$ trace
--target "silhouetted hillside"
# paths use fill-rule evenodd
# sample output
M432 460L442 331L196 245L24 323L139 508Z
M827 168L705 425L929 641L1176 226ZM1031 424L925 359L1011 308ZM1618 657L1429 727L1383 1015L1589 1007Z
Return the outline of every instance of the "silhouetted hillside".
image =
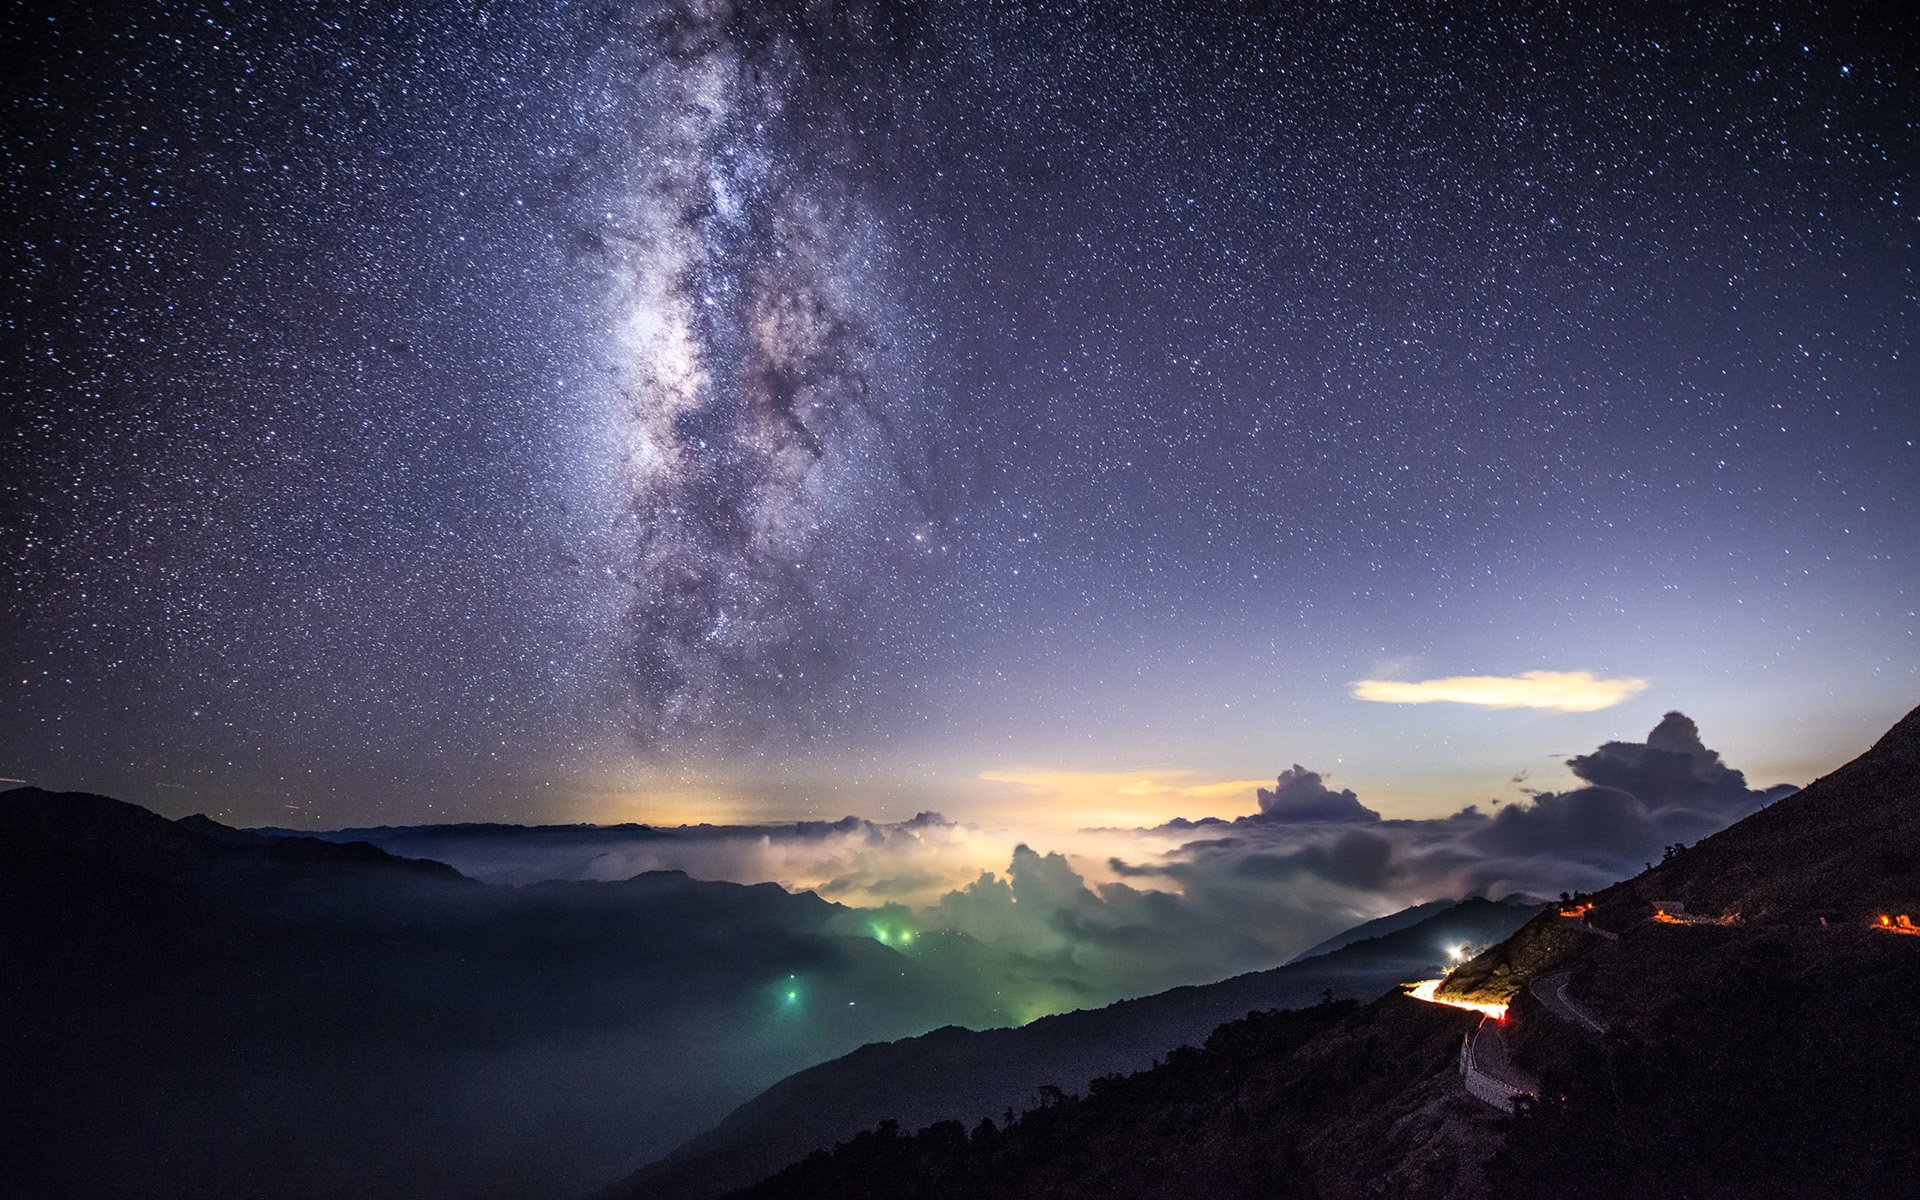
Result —
M727 1117L720 1125L608 1192L608 1196L682 1200L713 1196L887 1119L908 1130L955 1119L968 1124L1030 1106L1042 1085L1078 1092L1097 1077L1142 1069L1181 1045L1197 1045L1222 1023L1253 1010L1306 1007L1324 996L1372 998L1397 983L1437 973L1449 962L1449 947L1498 940L1529 918L1535 907L1476 900L1419 905L1407 926L1399 914L1361 927L1393 930L1280 968L1040 1020L1020 1028L977 1031L949 1028L894 1043L871 1045L783 1080Z
M1181 1049L1152 1071L1096 1081L1085 1096L1052 1097L1006 1124L942 1123L911 1136L888 1124L735 1194L754 1200L824 1200L848 1197L1104 1200L1278 1196L1437 1198L1479 1191L1476 1160L1497 1145L1497 1116L1460 1092L1449 1074L1462 1034L1474 1021L1468 1014L1420 1004L1395 995L1362 1007L1351 1000L1302 1010L1254 1014L1219 1028L1200 1049Z
M1354 943L1396 932L1417 924L1429 917L1453 908L1456 901L1441 899L1418 905L1366 922L1335 935L1295 955L1289 962L1296 963L1332 952Z
M1641 929L1662 906L1689 921L1728 921L1747 931L1772 924L1800 932L1826 921L1831 926L1864 926L1885 914L1920 912L1920 792L1920 709L1900 721L1866 753L1813 783L1690 847L1672 847L1664 861L1633 878L1581 899L1593 905L1583 923L1614 933ZM1526 983L1595 948L1578 927L1549 912L1453 972L1441 994L1505 1002Z
M814 896L654 873L615 883L557 883L518 888L479 884L438 863L400 858L369 845L253 835L196 816L175 822L106 797L22 789L0 793L0 1023L6 1039L0 1093L0 1195L106 1197L573 1196L674 1146L777 1078L861 1044L947 1022L989 1019L876 940L837 933L847 911Z
M1505 1189L1577 1200L1660 1193L1704 1197L1887 1197L1910 1194L1920 1174L1920 1140L1912 1135L1912 1091L1920 1066L1920 941L1874 928L1883 913L1920 915L1920 710L1915 710L1854 761L1632 880L1597 894L1588 919L1619 934L1618 941L1586 936L1533 969L1566 970L1573 992L1609 1030L1604 1038L1568 1036L1525 990L1513 1019L1519 1056L1542 1075L1544 1101L1523 1112L1493 1175Z
M1629 920L1642 914L1638 905L1676 898L1692 913L1739 914L1744 923L1779 922L1800 925L1823 916L1835 921L1857 922L1887 911L1909 911L1920 904L1920 737L1920 709L1889 730L1870 751L1791 796L1669 858L1625 887L1610 890L1601 899L1602 915Z
M1595 895L1590 913L1547 911L1458 974L1442 994L1496 990L1513 1004L1494 1038L1541 1086L1512 1119L1466 1095L1456 1066L1460 1035L1479 1024L1477 1016L1392 995L1363 1008L1257 1015L1218 1030L1205 1047L1128 1078L1097 1081L1084 1097L1059 1097L1004 1127L940 1125L916 1135L881 1126L738 1193L759 1200L815 1198L1258 1196L1534 1197L1561 1200L1889 1197L1909 1194L1920 1173L1920 1140L1912 1135L1911 1090L1920 1068L1920 938L1874 928L1876 909L1920 915L1920 713L1913 714L1858 760L1636 878Z

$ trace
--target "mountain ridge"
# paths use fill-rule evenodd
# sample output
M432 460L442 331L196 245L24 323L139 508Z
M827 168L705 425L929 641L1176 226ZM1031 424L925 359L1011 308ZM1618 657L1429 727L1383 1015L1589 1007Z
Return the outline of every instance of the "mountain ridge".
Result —
M954 1118L969 1121L1027 1107L1041 1087L1080 1089L1099 1076L1141 1067L1251 1010L1311 1005L1322 996L1371 996L1394 984L1443 968L1451 945L1498 936L1525 921L1535 908L1476 898L1415 906L1425 916L1320 955L1206 985L1191 985L1094 1009L1058 1014L1016 1028L977 1030L945 1028L896 1042L870 1045L785 1078L730 1113L719 1125L599 1194L609 1200L695 1200L710 1197L886 1118L911 1129ZM1379 919L1357 928L1380 927Z

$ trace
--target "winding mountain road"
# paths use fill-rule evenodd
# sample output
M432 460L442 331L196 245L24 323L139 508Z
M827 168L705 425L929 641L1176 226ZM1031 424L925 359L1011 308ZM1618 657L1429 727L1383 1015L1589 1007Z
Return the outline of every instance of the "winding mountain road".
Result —
M1438 997L1439 980L1428 980L1408 987L1407 996L1420 1001L1481 1012L1484 1019L1463 1038L1459 1066L1467 1091L1477 1099L1510 1114L1521 1097L1538 1096L1539 1082L1512 1062L1504 1026L1506 1007ZM1562 969L1535 980L1528 989L1554 1017L1596 1034L1606 1034L1607 1027L1569 995L1570 971ZM1588 926L1589 931L1612 941L1618 937Z
M1460 1064L1466 1090L1477 1099L1509 1113L1513 1111L1518 1098L1538 1095L1538 1082L1512 1063L1501 1022L1488 1016L1464 1039Z
M1503 1021L1497 1016L1488 1016L1464 1038L1460 1067L1468 1092L1484 1102L1511 1113L1519 1097L1538 1095L1539 1084L1532 1076L1512 1062ZM1567 991L1570 973L1564 969L1541 978L1531 986L1532 993L1554 1016L1598 1034L1605 1034L1606 1026L1572 999ZM1431 1002L1446 1003L1426 996Z
M1598 1034L1606 1033L1606 1026L1583 1008L1567 994L1567 989L1570 979L1570 971L1561 970L1541 978L1532 985L1532 992L1550 1012L1562 1019L1578 1025Z

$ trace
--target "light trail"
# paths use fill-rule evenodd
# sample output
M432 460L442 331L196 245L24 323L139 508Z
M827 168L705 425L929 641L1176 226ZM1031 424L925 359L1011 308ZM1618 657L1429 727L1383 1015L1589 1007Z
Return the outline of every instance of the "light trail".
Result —
M1431 979L1408 985L1407 994L1415 999L1439 1005L1477 1012L1503 1022L1509 1005L1467 1001L1438 997L1437 990L1445 980Z

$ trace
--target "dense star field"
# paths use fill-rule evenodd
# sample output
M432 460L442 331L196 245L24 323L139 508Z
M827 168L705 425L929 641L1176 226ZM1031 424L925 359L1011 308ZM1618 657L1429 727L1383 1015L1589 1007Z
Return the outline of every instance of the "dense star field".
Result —
M1519 787L1526 768L1644 728L1683 704L1759 782L1810 778L1908 707L1915 678L1916 446L1914 24L1895 6L1745 4L1627 14L1603 5L1230 7L1182 4L504 3L452 5L144 5L17 14L7 22L4 508L7 619L0 623L0 775L253 824L907 816L925 806L973 817L981 779L1171 768L1186 782L1270 779L1294 760L1342 776L1389 816L1430 816ZM1545 671L1622 679L1626 711L1592 715L1361 700L1353 683ZM1220 795L1159 792L1157 818L1231 811ZM1040 793L1079 816L1068 787Z
M1920 503L1919 8L1865 3L1210 3L1191 0L114 0L15 7L0 27L0 1061L0 1197L718 1200L719 1196L1384 1196L1885 1196L1913 1177L1911 999L1920 992Z

